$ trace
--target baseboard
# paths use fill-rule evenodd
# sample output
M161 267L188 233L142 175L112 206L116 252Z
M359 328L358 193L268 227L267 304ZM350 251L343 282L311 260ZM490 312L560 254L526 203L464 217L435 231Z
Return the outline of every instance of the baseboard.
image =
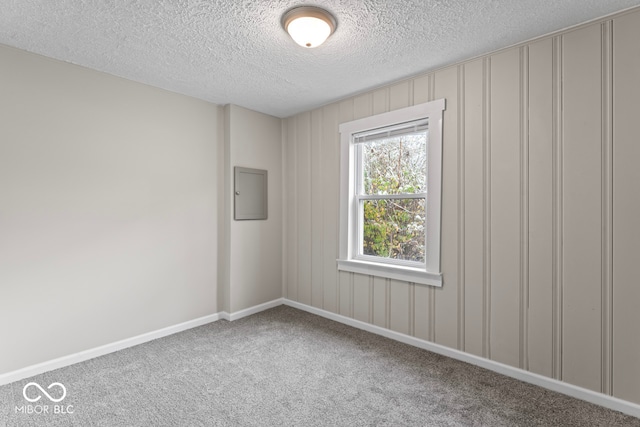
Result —
M234 321L283 304L298 309L363 330L474 365L529 383L614 410L640 418L640 405L570 384L474 355L427 341L383 328L324 310L283 298L281 298L232 313L222 312L210 315L98 347L30 366L0 375L0 386L94 358L203 325L222 319Z
M33 365L0 375L0 385L4 385L40 374L81 362L111 353L183 331L217 321L221 318L220 314L216 313L164 328L94 348Z
M283 304L284 298L274 300L232 313L222 312L210 315L136 336L98 347L44 362L0 375L0 386L74 364L121 350L150 341L220 320L234 321Z
M279 298L274 300L251 307L238 311L229 314L229 313L224 312L224 315L226 315L225 320L234 321L268 309L276 307L284 304L284 298Z
M279 306L284 304L284 298L279 298L274 300L241 310L231 313L226 312L224 311L219 313L221 319L229 321L234 321L266 310L272 308Z
M285 305L298 309L363 330L439 354L471 364L532 384L573 397L636 417L640 418L640 405L590 390L497 362L437 344L383 328L334 313L290 300L284 299Z

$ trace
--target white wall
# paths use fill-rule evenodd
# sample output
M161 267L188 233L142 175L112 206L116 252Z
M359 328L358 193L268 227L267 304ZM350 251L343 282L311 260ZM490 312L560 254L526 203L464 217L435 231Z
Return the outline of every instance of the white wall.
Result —
M637 123L640 106L640 11L630 12L397 83L286 119L285 124L285 267L286 298L640 404L640 341L636 327L640 324L638 273L640 232L639 151ZM337 271L339 179L338 123L445 97L443 164L442 265L445 286L437 288Z
M226 202L225 215L226 233L225 237L227 248L223 254L228 271L225 275L223 308L232 313L282 297L282 148L281 119L233 105L226 105L225 110ZM235 166L268 170L268 220L233 221L233 199L234 171Z
M0 348L0 374L217 312L217 253L222 145L218 107L208 103L0 45Z

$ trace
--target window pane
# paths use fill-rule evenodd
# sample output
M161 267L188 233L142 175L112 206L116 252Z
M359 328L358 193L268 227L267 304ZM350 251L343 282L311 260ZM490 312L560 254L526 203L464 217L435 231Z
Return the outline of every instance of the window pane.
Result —
M363 200L361 213L364 217L363 224L363 243L362 254L394 259L425 262L425 198L419 198L415 199L395 199Z
M360 144L362 156L362 194L375 194L379 195L426 192L427 140L427 131L421 133L394 137Z

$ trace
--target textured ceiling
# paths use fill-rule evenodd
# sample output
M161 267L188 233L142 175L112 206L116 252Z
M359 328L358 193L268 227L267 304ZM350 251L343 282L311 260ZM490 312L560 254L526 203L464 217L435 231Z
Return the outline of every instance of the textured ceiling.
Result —
M280 117L285 117L402 78L514 44L522 41L640 4L640 0L332 0L314 2L288 0L0 0L0 43L221 104L231 103ZM281 15L292 7L304 4L321 6L333 13L338 21L337 32L323 45L314 49L304 49L295 44L281 28Z

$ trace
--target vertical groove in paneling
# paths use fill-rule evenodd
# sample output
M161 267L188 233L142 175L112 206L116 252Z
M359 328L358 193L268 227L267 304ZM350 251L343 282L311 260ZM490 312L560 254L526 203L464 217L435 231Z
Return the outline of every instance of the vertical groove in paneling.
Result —
M298 302L298 260L297 256L298 252L298 238L297 234L298 230L298 211L297 188L297 174L298 170L297 163L297 118L293 117L289 119L289 143L290 155L293 164L290 168L290 179L289 183L290 187L290 200L292 204L289 228L291 240L289 246L291 260L289 264L291 269L289 273L288 286L288 290L287 297Z
M322 178L323 172L322 153L321 149L323 137L323 109L317 109L311 112L310 141L311 183L310 194L311 204L311 305L315 307L322 308L324 303L323 279L324 271L323 265L324 243L324 213L322 195L322 188L325 182Z
M429 287L428 295L429 313L428 320L429 318L428 332L429 340L435 343L436 319L436 289L433 287ZM435 73L430 73L428 79L428 100L432 102L435 98ZM446 277L443 280L443 286L446 286Z
M435 74L433 73L429 75L429 90L428 97L429 101L430 101L434 100L435 92Z
M409 82L409 105L415 105L415 79L411 79Z
M611 395L613 390L613 368L612 364L613 338L613 285L613 230L613 123L613 34L613 21L608 21L602 24L602 220L603 224L602 229L602 325L602 392Z
M563 43L561 35L553 39L553 79L552 83L553 89L553 157L552 161L553 165L553 200L552 207L553 215L552 233L553 237L552 260L553 278L552 282L553 294L553 378L562 380L562 344L563 340L562 309L563 305L562 296L562 233L563 216L562 212L563 188L562 156L563 152L562 141L563 137L562 106L562 59L563 55L562 50Z
M311 192L311 113L307 112L298 115L296 128L297 132L296 144L297 148L297 161L298 165L296 179L296 191L298 202L297 227L298 255L298 280L297 289L298 301L305 304L311 305L311 286L312 274L311 270L312 264L311 255L312 225Z
M520 262L520 367L529 370L528 351L528 335L529 329L528 325L529 295L529 128L529 95L528 91L529 85L529 53L528 46L523 46L520 51L521 58L520 71L520 122L521 126L520 135L521 188L520 187L521 199L520 237L521 241Z
M458 200L458 210L457 214L458 224L458 313L458 349L465 351L465 246L465 66L460 64L457 68L458 74L458 88L457 92L458 96Z
M283 298L287 298L288 276L289 267L288 266L289 259L288 254L289 249L288 246L290 232L288 226L289 207L293 205L288 199L288 189L287 189L289 178L287 175L288 169L288 161L286 157L289 151L287 146L289 137L287 129L288 119L281 119L281 162L282 168L280 173L282 182L280 190L282 195L282 216L281 220L282 236L282 261L281 265L282 279L281 292Z
M282 294L284 298L288 298L289 270L291 261L289 257L290 250L289 246L291 232L289 229L290 219L289 221L290 214L289 210L293 206L293 202L289 200L289 192L288 188L290 179L288 166L289 162L287 157L290 152L288 145L291 137L288 130L289 119L283 119L281 128L282 136L282 209L282 220L283 240L282 249L283 247L282 260Z
M325 244L324 236L325 232L325 225L326 221L324 208L323 210L321 205L318 210L320 219L320 231L321 241L319 244L320 252L319 256L321 259L319 263L320 273L320 281L319 285L320 289L320 307L324 308L324 282L325 284L324 275L324 267L322 263L322 258L325 252L324 246ZM315 196L317 199L318 195L322 196L322 187L325 182L321 177L325 168L323 161L322 150L322 144L324 140L324 112L321 108L319 111L320 117L320 125L318 131L318 138L316 142L319 145L318 150L318 165L319 175L318 179L322 182L319 186L320 191ZM325 203L324 202L320 196L321 203Z
M483 286L483 356L486 358L491 358L490 338L491 322L491 57L486 57L483 62L483 100L484 104L483 113L483 183L484 195L483 206L484 220L483 239L484 243L483 262L484 267Z

